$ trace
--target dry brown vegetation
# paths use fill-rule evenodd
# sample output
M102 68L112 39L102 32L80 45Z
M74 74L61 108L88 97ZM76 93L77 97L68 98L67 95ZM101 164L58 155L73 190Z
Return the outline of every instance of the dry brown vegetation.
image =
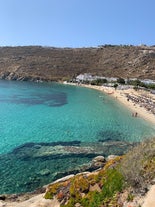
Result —
M148 189L149 185L150 185L155 181L153 181L155 177L155 138L148 140L146 140L139 145L135 147L125 155L125 156L121 163L121 169L120 167L121 172L129 185L131 185L134 189L134 190L138 192L145 193Z
M4 79L23 80L35 80L39 79L46 80L64 80L72 78L79 74L88 72L97 75L107 76L120 77L120 76L124 78L128 77L147 78L155 79L155 47L139 46L118 46L106 45L101 47L91 48L60 48L46 47L36 46L14 47L0 47L0 77Z

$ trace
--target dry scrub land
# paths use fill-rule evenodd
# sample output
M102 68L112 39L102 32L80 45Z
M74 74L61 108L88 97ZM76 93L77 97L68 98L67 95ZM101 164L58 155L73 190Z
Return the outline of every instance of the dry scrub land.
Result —
M139 46L119 46L105 45L100 47L88 48L61 48L47 47L35 46L13 47L0 47L0 78L4 79L21 80L66 80L72 78L81 73L90 73L95 75L99 75L109 77L113 76L113 77L134 78L148 78L155 79L155 47Z

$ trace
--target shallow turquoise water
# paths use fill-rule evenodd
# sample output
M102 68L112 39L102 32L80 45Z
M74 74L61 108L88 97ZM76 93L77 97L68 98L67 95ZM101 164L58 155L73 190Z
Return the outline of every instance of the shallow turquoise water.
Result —
M83 88L70 86L66 86L58 84L17 82L5 81L0 81L0 137L1 141L0 148L0 153L4 153L8 152L17 146L29 142L40 142L67 141L78 140L88 142L95 142L99 139L106 139L107 132L114 132L115 135L119 134L119 137L114 137L112 139L119 138L131 141L138 141L144 138L153 136L155 132L155 127L149 123L149 124L143 120L134 118L131 116L131 112L110 97L94 90Z
M95 143L106 140L118 140L136 142L155 135L155 126L139 118L134 118L131 116L131 112L113 98L98 91L80 87L64 85L53 83L38 83L24 82L0 81L0 155L1 164L0 167L0 183L1 181L0 193L10 193L30 191L51 181L54 177L54 173L61 172L74 167L90 160L90 158L77 156L74 159L71 155L65 162L65 157L54 158L50 156L46 159L22 158L15 153L11 154L12 150L21 145L32 142L37 143L43 142L47 143L58 142L68 142L77 140L86 143ZM51 173L48 175L39 177L38 172L43 170L48 169Z

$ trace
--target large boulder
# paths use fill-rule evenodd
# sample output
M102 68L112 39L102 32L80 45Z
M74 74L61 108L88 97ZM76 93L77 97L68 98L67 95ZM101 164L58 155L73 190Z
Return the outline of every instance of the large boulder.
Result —
M94 158L91 163L91 168L95 169L93 170L100 168L101 168L105 165L106 161L105 157L101 156L98 156Z

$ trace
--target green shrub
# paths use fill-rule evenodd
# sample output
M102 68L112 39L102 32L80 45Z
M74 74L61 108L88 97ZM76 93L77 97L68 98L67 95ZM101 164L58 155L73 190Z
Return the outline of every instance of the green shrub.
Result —
M130 193L129 192L127 199L128 202L133 201L134 197L134 195Z
M122 157L116 157L115 159L108 161L102 170L101 170L97 173L89 175L77 175L75 176L66 183L56 183L50 186L47 193L46 192L45 198L51 199L54 196L58 197L60 190L61 190L65 189L67 199L65 202L63 200L61 207L73 207L78 203L82 205L82 207L99 207L103 205L107 207L113 206L114 207L119 207L119 205L117 205L118 197L118 193L122 191L125 185L124 179L122 175L118 169L118 164L119 164ZM90 190L90 186L94 186L96 183L98 187L97 190L91 191ZM67 201L67 204L63 204L66 202ZM66 187L68 188L66 192L66 188Z
M48 188L47 192L45 194L44 198L47 199L52 199L53 197L54 196L58 194L60 189L66 186L64 185L67 183L63 182L61 183L57 183L51 184Z
M117 81L117 83L124 84L125 84L125 80L122 78L118 78Z
M83 207L98 207L102 205L103 204L106 206L111 206L109 205L115 206L116 203L117 205L117 193L122 191L125 186L124 178L123 177L121 173L115 168L110 168L112 169L107 169L102 175L102 177L103 187L101 192L93 191L95 192L88 192L88 193L85 197L81 199L81 203Z
M122 175L117 169L113 168L114 169L108 169L106 173L106 177L103 178L103 185L102 194L103 198L109 198L113 197L115 193L120 192L123 190L124 184L124 179Z
M51 192L47 192L44 197L46 199L53 199L53 194Z
M91 81L91 85L99 85L100 86L106 83L107 83L107 79L98 79Z
M151 89L155 90L155 84L148 84L148 88Z
M92 192L89 192L86 197L84 197L81 201L82 206L85 207L99 207L102 201L101 193L100 193L96 191Z

